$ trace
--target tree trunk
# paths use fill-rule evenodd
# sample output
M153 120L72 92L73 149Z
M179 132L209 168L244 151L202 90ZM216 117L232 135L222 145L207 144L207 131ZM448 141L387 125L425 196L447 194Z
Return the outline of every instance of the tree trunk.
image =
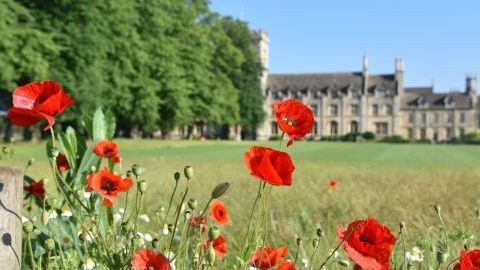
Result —
M4 167L0 167L0 234L1 238L0 251L0 266L6 267L11 270L19 270L21 261L22 226L21 213L23 198L23 174L21 170L14 168Z

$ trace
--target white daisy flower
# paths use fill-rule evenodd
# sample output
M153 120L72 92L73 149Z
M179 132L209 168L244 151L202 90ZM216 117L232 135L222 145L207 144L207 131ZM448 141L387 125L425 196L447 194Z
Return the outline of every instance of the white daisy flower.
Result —
M68 221L73 215L73 213L68 209L62 209L61 213L61 217L63 221Z
M153 239L152 235L148 234L149 233L145 233L144 238L144 240L148 242L152 242L153 240Z
M164 235L168 235L169 233L168 224L164 224L162 231L163 236Z
M406 260L412 263L416 263L417 262L419 263L423 261L424 257L423 252L417 247L413 247L411 251L407 251L405 254Z
M140 243L139 241L139 246L141 247L145 245L145 235L143 233L139 232L137 232L137 234L139 237Z
M120 214L124 214L125 213L125 209L123 208L119 208L118 211Z
M89 200L91 196L91 193L93 192L88 192L84 191L83 195L84 199Z
M61 239L62 242L61 243L64 248L68 248L73 246L73 241L71 237L66 235L67 236L63 236Z
M143 214L139 216L139 219L144 222L147 223L151 222L150 221L149 217L147 216L149 215Z
M89 258L87 258L85 263L83 264L82 265L82 269L85 270L93 270L95 268L95 264L93 260Z
M50 219L54 219L58 217L58 215L55 209L52 209L48 210L48 218Z
M122 218L122 215L118 213L115 213L113 216L115 222L119 222Z
M309 260L307 258L303 258L302 261L302 265L303 263L304 268L308 268L309 266Z

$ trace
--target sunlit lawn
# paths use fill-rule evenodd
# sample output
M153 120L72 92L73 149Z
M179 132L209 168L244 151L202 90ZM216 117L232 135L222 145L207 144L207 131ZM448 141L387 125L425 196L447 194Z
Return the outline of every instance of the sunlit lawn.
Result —
M480 147L472 146L371 144L297 142L286 150L291 154L296 168L292 187L274 187L272 194L272 214L269 224L270 243L277 245L287 242L293 247L297 236L301 235L307 242L306 248L310 250L310 239L314 236L317 226L322 226L331 241L338 225L346 225L355 218L373 217L387 224L396 232L400 221L407 222L407 239L411 244L421 235L425 235L430 226L439 226L432 204L441 204L448 228L455 229L461 222L473 232L480 232L480 222L475 213L477 205L475 198L480 197ZM232 223L223 229L231 245L240 244L250 209L256 195L258 182L250 177L243 163L243 153L252 145L259 142L187 142L148 140L119 140L120 152L123 158L123 170L135 163L141 164L147 169L143 177L149 182L146 210L151 216L158 207L165 206L174 185L173 172L183 170L184 165L192 165L195 171L191 196L199 200L200 207L209 197L210 191L218 182L229 181L232 185L226 196L222 198L228 208ZM31 156L37 160L28 173L36 178L49 177L43 144L17 144L14 163L21 168ZM338 192L332 193L327 191L327 182L330 178L339 181ZM158 233L161 227L150 223L147 231ZM262 142L272 147L279 147L279 142ZM333 245L329 245L322 243L324 252Z

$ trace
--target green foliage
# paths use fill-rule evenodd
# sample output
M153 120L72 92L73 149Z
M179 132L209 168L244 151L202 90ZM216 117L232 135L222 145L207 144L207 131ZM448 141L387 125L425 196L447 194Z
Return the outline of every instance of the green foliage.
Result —
M26 82L50 79L57 80L76 101L76 105L66 112L60 123L79 127L82 120L77 116L101 106L118 120L116 135L131 136L133 131L145 136L151 136L159 128L165 136L175 127L186 127L189 132L196 126L222 127L240 123L246 132L254 132L263 119L263 99L259 84L261 69L258 57L252 47L253 36L246 23L210 12L206 1L168 0L137 1L113 0L91 1L57 0L47 1L8 0L0 2L0 65L2 69L0 76L0 90L13 90L17 86ZM186 137L192 135L187 131Z
M352 132L348 133L341 137L342 142L343 141L347 141L354 142L356 141L358 136L361 136L361 134L357 132Z
M363 133L362 136L365 140L374 140L375 138L375 134L373 132L367 131Z
M383 138L382 138L381 142L390 143L409 143L409 140L402 137L403 136L397 135L393 135L391 136L387 136Z

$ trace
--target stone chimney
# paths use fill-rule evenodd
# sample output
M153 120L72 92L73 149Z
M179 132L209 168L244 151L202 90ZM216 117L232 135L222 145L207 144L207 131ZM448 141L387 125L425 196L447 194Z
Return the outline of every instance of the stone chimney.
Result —
M362 70L363 82L363 87L362 91L365 95L367 94L368 84L368 58L367 54L364 54L363 59L363 66Z
M475 75L467 75L466 78L466 94L471 97L473 106L475 106L477 102L477 79Z
M404 90L404 64L403 59L399 58L396 58L395 61L395 72L396 90L396 94L398 95L403 94Z

